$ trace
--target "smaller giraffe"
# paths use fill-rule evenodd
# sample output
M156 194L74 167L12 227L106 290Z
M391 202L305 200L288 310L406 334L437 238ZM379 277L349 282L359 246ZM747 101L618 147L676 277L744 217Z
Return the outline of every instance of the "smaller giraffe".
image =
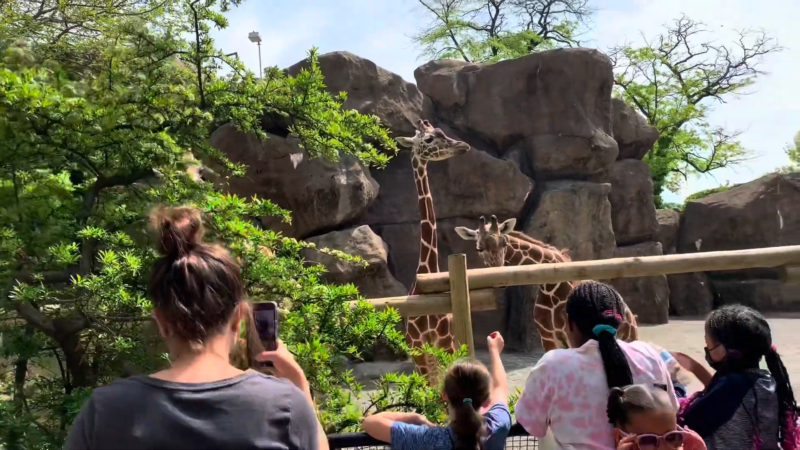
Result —
M480 226L474 230L464 227L456 227L455 231L463 239L476 241L476 249L487 267L500 267L506 264L515 266L524 265L568 262L572 261L565 250L561 250L513 230L517 219L509 219L499 224L497 217L492 215L491 224L487 225L484 217L480 217ZM534 319L545 351L560 348L568 348L566 305L567 298L580 281L540 285L534 309ZM619 330L618 338L630 342L638 339L638 330L635 317L625 304L624 321Z

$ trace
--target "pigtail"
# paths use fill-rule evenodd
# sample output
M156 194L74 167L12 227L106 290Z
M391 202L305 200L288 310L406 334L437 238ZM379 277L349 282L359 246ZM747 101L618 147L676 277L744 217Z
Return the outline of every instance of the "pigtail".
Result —
M608 399L607 408L607 415L610 423L614 425L625 422L623 405L625 392L622 388L616 387L611 389Z
M612 333L610 330L604 329L596 333L599 349L607 379L608 388L619 388L633 384L633 379L629 364L625 355L618 343L616 337L616 330Z
M797 407L788 373L774 345L765 355L765 360L772 376L776 383L776 389L779 402L779 441L783 450L796 450L800 449L800 435L798 432L798 414Z
M482 364L474 361L460 361L450 366L445 376L443 390L447 397L452 413L450 427L455 437L454 450L485 450L485 443L488 433L484 418L479 412L481 406L488 402L490 395L490 377L488 372Z
M462 404L454 407L454 417L450 425L456 438L454 450L484 450L487 433L486 425L484 419L473 406L472 400L467 398Z

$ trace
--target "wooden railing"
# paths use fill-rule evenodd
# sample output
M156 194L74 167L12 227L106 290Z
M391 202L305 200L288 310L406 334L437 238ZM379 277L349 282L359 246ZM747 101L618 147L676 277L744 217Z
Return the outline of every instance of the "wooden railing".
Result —
M632 277L643 277L681 273L737 270L753 268L778 268L783 283L800 285L800 246L778 247L744 250L611 259L550 264L498 267L466 270L466 255L458 254L448 256L449 271L417 276L417 285L423 295L372 299L366 300L379 309L389 306L397 309L403 317L453 313L454 334L459 343L467 345L470 355L474 357L471 311L484 311L497 309L496 299L499 295L499 288L510 286L546 284L577 280L602 280Z

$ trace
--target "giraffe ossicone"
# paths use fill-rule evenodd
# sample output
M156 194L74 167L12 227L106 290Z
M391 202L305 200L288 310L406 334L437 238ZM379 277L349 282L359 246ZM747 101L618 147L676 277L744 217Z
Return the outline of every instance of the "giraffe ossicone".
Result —
M566 250L561 250L513 229L516 224L516 219L509 219L499 224L497 217L492 214L489 225L482 216L479 227L473 230L466 227L456 227L455 231L463 240L476 241L476 250L486 266L491 267L513 266L567 262L572 261ZM536 299L534 309L534 320L545 351L560 348L568 348L566 302L571 292L580 281L572 281L539 286L539 293ZM635 317L625 304L624 318L618 332L619 339L631 342L638 339L638 329Z
M410 149L412 166L417 193L420 216L420 254L416 274L433 273L439 272L438 257L438 245L435 212L427 174L427 163L433 161L440 161L463 154L470 150L470 144L448 137L441 129L434 127L426 120L418 120L416 134L412 137L397 137L396 141L401 146ZM455 337L452 330L452 315L434 315L406 318L406 340L412 348L419 348L426 344L452 351L456 349ZM414 356L414 361L419 371L433 383L437 382L438 361L427 355ZM415 280L409 295L419 295Z

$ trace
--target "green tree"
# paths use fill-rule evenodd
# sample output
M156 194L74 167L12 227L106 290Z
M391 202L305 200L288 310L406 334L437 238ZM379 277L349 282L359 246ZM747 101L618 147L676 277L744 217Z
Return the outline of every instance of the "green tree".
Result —
M609 53L616 68L615 80L617 93L629 104L645 116L650 124L659 129L660 137L654 148L645 158L651 167L657 203L664 188L677 191L682 181L695 174L703 174L746 161L753 154L738 141L739 132L712 125L707 120L714 105L746 92L764 72L759 68L764 57L782 49L767 33L747 30L738 32L738 38L732 45L719 44L712 40L705 25L683 16L669 25L662 34L639 45L624 45L615 48Z
M782 168L781 171L788 172L796 171L800 171L800 131L794 137L793 143L787 146L785 151L788 156L789 160L789 165Z
M111 3L104 0L14 0L2 3L0 30L0 290L0 448L59 448L77 411L92 389L122 375L154 370L167 362L148 342L151 304L146 297L146 276L156 255L144 232L146 213L156 204L195 204L206 213L210 238L225 243L241 260L249 296L257 301L275 300L286 310L281 334L309 376L327 430L355 429L364 410L355 401L361 390L344 364L379 339L398 350L408 350L395 326L400 318L395 310L376 312L351 285L335 286L321 282L322 266L307 264L299 254L308 244L253 226L252 217L278 215L289 221L292 214L261 198L244 199L218 191L204 177L196 159L215 161L235 176L244 171L207 144L210 132L220 123L233 123L240 129L266 138L259 125L264 114L285 117L311 157L337 158L342 153L355 155L366 164L381 168L397 149L376 117L340 109L345 97L327 94L314 50L309 54L311 68L291 78L275 67L266 70L262 80L215 48L208 30L227 26L223 12L240 1L123 0ZM367 409L406 408L424 412L434 419L445 417L442 401L419 375L389 375ZM329 249L318 249L362 265L363 261ZM231 68L227 75L219 75L222 64Z
M492 62L520 57L533 52L566 46L570 47L578 44L578 30L594 12L587 5L589 0L419 0L422 9L431 19L430 23L413 36L412 40L422 48L422 56L434 59L462 59L468 62Z

